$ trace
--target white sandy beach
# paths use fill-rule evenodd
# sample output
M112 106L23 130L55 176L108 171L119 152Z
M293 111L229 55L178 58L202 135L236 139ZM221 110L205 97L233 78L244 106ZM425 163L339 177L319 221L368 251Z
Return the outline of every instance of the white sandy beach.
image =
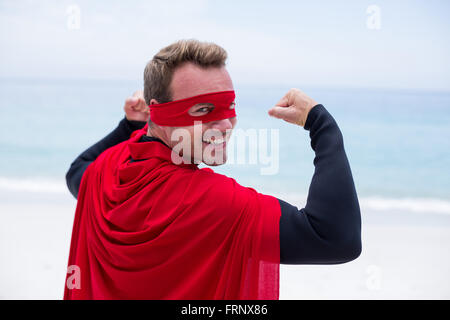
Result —
M317 265L281 266L281 299L450 299L450 227L448 215L429 214L393 213L388 210L367 210L362 204L363 222L363 252L357 260L346 264L323 266ZM0 299L61 299L63 294L64 280L74 213L76 203L69 193L49 193L14 191L2 189L0 195Z

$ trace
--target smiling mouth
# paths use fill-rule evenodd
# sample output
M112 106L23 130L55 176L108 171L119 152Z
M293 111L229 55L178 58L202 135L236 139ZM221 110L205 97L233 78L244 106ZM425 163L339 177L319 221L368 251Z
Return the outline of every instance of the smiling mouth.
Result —
M206 138L202 140L204 143L211 144L217 146L224 144L226 141L225 137L216 139L213 137L210 139Z

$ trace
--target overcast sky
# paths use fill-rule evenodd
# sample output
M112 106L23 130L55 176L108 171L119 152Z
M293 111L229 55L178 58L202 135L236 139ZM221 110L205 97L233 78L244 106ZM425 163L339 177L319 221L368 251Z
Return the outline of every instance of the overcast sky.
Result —
M63 1L40 1L0 0L0 77L119 79L141 79L146 62L162 47L184 37L216 42L229 52L228 66L235 83L252 84L266 84L368 87L450 90L450 18L450 1L367 1L363 0L347 1L209 1L205 0L173 1Z

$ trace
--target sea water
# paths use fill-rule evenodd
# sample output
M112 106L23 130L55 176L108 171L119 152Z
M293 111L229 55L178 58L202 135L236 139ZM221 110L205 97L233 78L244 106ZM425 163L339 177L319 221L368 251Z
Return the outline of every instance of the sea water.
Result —
M407 90L346 88L325 88L297 86L324 106L336 120L344 137L344 144L360 201L375 207L402 208L415 212L425 208L440 213L450 214L450 93ZM65 173L77 155L112 131L124 116L123 109L124 99L143 86L140 81L11 79L1 79L0 87L0 189L7 190L61 193L67 192L65 185ZM233 177L240 183L266 193L306 196L314 170L314 152L311 148L309 132L300 127L269 117L266 112L290 89L284 86L253 86L236 84L238 121L237 128L279 130L279 169L273 175L261 175L262 164L234 164L215 167L215 171Z

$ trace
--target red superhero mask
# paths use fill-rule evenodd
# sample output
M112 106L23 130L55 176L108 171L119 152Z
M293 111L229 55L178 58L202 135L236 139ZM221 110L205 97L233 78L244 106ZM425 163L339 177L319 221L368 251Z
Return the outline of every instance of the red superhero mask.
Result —
M161 104L150 105L150 117L151 121L161 126L193 126L195 121L202 121L203 123L231 118L236 116L235 107L234 108L235 92L233 91L222 91L199 95L183 99ZM214 105L214 109L205 115L199 116L193 116L188 113L189 109L196 104L210 104Z

